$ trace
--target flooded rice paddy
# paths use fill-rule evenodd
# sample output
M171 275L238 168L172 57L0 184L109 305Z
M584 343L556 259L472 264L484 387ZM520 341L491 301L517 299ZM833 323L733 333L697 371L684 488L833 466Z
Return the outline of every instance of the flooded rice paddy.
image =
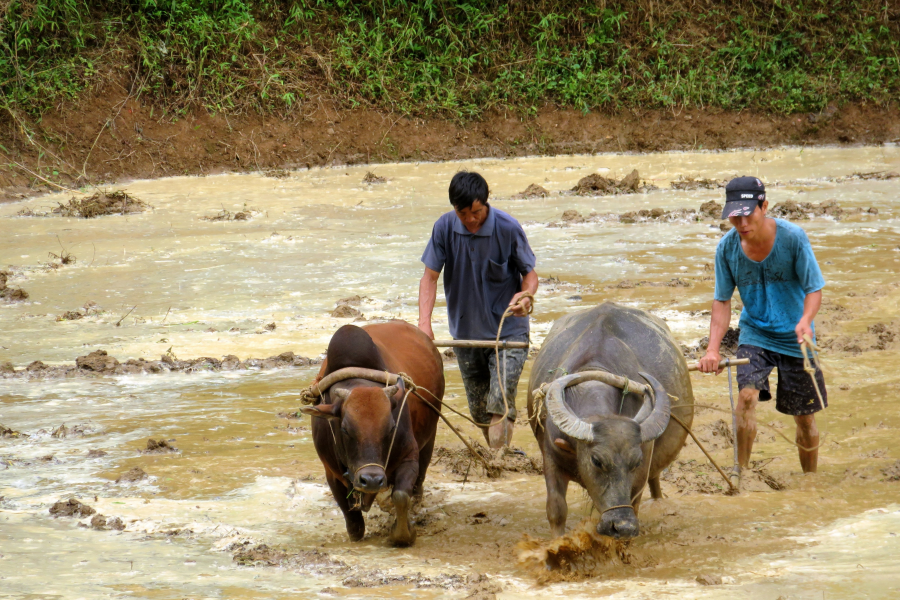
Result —
M17 216L24 210L43 212L70 198L67 194L0 206L0 266L10 272L8 284L29 294L22 302L0 302L0 365L9 361L18 372L0 371L0 424L12 431L0 438L0 598L511 598L528 597L703 598L892 598L900 594L897 558L900 552L900 311L900 179L853 177L859 173L900 171L900 147L875 148L782 149L748 152L577 156L332 168L289 173L284 177L231 175L132 182L126 191L153 207L145 213L90 218ZM446 185L460 167L481 171L492 186L493 204L524 224L543 278L533 319L533 341L538 347L555 317L611 299L664 317L678 340L691 348L707 333L714 248L721 235L719 219L623 220L603 216L637 211L691 209L724 197L722 189L671 190L671 183L684 177L724 180L742 173L765 180L771 203L836 201L847 214L802 219L828 282L817 324L831 404L818 423L826 435L817 476L802 476L794 449L772 431L793 437L793 421L762 403L754 470L742 494L732 497L697 447L690 441L662 480L666 499L641 506L642 536L630 544L628 564L598 565L585 571L546 578L519 566L517 545L525 534L547 539L543 478L531 469L514 470L489 480L475 463L464 469L447 458L431 464L415 547L398 550L387 545L388 516L377 505L367 516L369 532L363 542L350 544L312 446L308 420L292 418L298 393L318 370L312 366L48 378L34 360L52 368L101 349L119 360L214 357L320 356L337 326L392 317L416 322L420 256L436 218L448 209ZM563 194L590 173L619 178L634 170L659 189L632 195L586 197ZM694 428L721 466L730 466L729 416L699 408ZM697 402L728 407L727 380L694 374ZM96 511L94 516L52 518L49 507L73 496ZM446 361L447 403L464 410L465 399L454 361ZM575 488L569 490L571 528L589 514L590 504ZM529 457L540 457L529 427L520 422L513 444ZM437 441L450 457L463 445L441 424ZM510 200L533 182L551 191L545 198ZM120 518L125 530L91 527L97 514ZM440 295L434 333L448 338ZM332 314L338 301L355 296L350 312ZM531 360L527 363L517 401L523 407ZM450 417L468 436L482 439L472 426ZM146 451L151 437L175 448ZM363 183L367 169L388 181ZM75 256L75 263L59 264L62 251ZM247 219L206 220L241 212ZM572 209L584 218L561 218Z

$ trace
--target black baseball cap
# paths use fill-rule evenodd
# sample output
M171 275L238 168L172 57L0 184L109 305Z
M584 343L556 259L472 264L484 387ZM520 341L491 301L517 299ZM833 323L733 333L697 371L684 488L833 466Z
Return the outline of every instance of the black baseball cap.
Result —
M759 178L748 176L742 176L731 180L725 187L726 201L721 219L732 217L749 216L766 198L764 185Z

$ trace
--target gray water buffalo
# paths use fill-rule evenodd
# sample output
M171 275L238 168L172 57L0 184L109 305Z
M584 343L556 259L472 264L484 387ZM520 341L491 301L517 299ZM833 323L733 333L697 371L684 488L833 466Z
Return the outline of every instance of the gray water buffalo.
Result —
M686 363L665 322L645 312L608 303L564 317L555 322L532 368L528 399L529 418L543 456L547 496L547 515L554 536L564 534L567 515L566 493L570 480L585 488L601 516L596 532L616 538L633 538L639 534L638 512L641 492L646 481L655 500L662 497L658 475L677 457L688 432L670 417L670 410L690 427L693 416L693 393ZM577 372L604 371L646 384L653 392L640 395L597 381L572 382ZM546 382L544 402L535 402L535 391Z

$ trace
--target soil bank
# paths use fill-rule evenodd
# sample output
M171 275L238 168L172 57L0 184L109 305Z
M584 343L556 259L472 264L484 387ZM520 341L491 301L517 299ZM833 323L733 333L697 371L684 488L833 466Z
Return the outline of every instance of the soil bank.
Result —
M778 115L749 111L731 112L714 109L656 110L631 110L615 113L589 112L546 106L532 117L492 111L479 120L466 122L398 115L371 109L347 109L325 97L315 97L297 107L286 119L269 115L212 115L201 108L178 120L160 119L150 104L128 96L123 87L110 87L71 105L63 105L28 127L38 135L24 136L25 129L6 115L0 116L0 145L9 152L0 166L0 203L60 189L176 175L203 175L226 172L263 171L277 177L281 170L313 167L405 161L440 161L472 158L595 153L763 148L784 145L869 145L900 142L900 108L864 103L830 106L821 113Z

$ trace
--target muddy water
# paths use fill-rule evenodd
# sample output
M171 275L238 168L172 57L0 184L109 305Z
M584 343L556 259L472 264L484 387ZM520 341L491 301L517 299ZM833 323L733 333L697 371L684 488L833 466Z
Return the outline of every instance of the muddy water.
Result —
M595 577L540 586L516 564L516 544L523 534L547 537L543 478L514 472L489 481L474 466L466 478L437 463L430 469L419 539L413 549L388 549L383 532L389 518L373 507L369 537L357 545L346 542L341 515L330 498L309 439L308 422L278 416L296 408L296 392L314 375L311 369L84 378L55 381L0 380L0 423L24 434L0 443L0 590L16 597L176 597L465 597L480 590L466 576L483 572L500 597L592 595L770 598L894 597L900 584L892 558L900 551L900 485L882 473L900 460L897 340L873 345L868 327L880 322L899 332L897 181L842 179L857 172L900 171L900 147L872 148L545 158L378 166L384 184L362 184L366 168L314 169L278 179L251 174L132 182L126 189L154 207L145 214L89 220L15 217L22 208L41 210L69 197L47 197L0 207L0 265L14 267L10 285L29 291L28 302L0 306L0 363L65 363L100 347L118 358L157 358L168 350L182 358L227 355L265 357L289 350L311 357L321 354L335 328L352 320L331 317L337 300L359 294L364 317L415 320L419 258L434 219L447 209L447 180L460 168L476 168L488 177L497 205L523 222L539 260L538 273L559 279L541 287L533 327L538 344L555 317L608 299L626 303L664 316L678 339L689 346L707 332L713 250L721 234L718 221L627 224L607 222L548 228L567 209L597 213L690 207L723 196L720 190L673 191L664 188L680 176L726 179L736 174L755 174L769 183L771 203L838 201L845 209L877 207L879 214L803 221L828 281L819 337L837 341L825 357L831 406L819 423L827 435L818 476L803 477L789 444L762 428L754 453L781 491L756 482L741 496L729 497L697 448L688 444L664 489L667 498L642 508L643 536L631 545L632 564L598 571ZM558 194L589 173L620 177L635 169L662 190L639 195L586 198ZM126 524L124 532L82 529L75 518L50 519L48 506L71 495ZM262 543L295 557L279 567L241 566L232 559L236 551ZM697 428L720 464L730 465L731 448L712 432L722 414L702 409ZM697 401L728 406L726 380L696 375ZM464 400L456 366L447 362L448 402L462 409ZM763 405L760 420L792 436L791 421ZM58 315L95 301L102 311L76 321L57 321ZM507 200L533 182L554 192L547 199ZM570 526L589 513L589 504L573 489L570 496ZM140 454L149 438L171 440L178 453ZM201 217L252 209L249 221L209 222ZM519 426L514 443L531 456L538 453L529 431ZM74 265L47 268L61 245L78 258ZM134 466L150 476L134 484L113 481ZM441 427L438 444L453 449L461 445ZM445 317L439 301L435 334L447 336ZM700 586L699 575L725 578L722 585ZM315 548L331 563L302 554ZM662 285L678 276L688 287ZM67 436L51 433L65 422ZM469 436L480 434L457 419ZM88 459L90 449L108 454Z

